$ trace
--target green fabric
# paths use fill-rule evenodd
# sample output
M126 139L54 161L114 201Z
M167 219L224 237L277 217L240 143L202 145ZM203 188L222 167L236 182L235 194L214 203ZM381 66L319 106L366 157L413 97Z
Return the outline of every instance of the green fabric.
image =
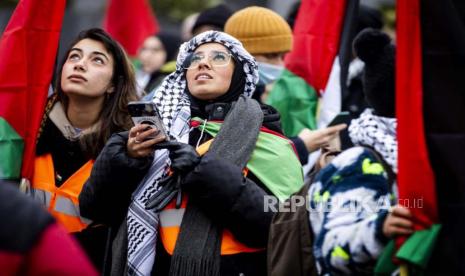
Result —
M141 64L140 60L136 58L132 58L131 60L132 64L134 67L134 68L139 69L141 66Z
M395 244L394 240L391 240L386 246L383 251L381 255L378 258L376 266L374 272L375 275L391 275L398 267L397 265L393 263L392 258L395 252Z
M165 73L171 73L175 71L176 69L176 61L170 61L166 63L160 68L160 72Z
M24 142L20 135L13 128L4 118L0 117L0 179L19 179L20 177L23 151L24 147Z
M303 171L299 160L294 151L291 143L288 139L272 134L261 131L258 137L256 147L253 152L251 158L247 164L247 168L281 201L283 201L296 192L303 186ZM214 138L221 128L221 123L213 122L207 122L204 130ZM199 129L204 129L204 120L197 118L192 119L200 123Z
M398 259L407 263L408 267L409 275L423 275L435 245L441 226L438 224L433 224L431 228L415 232L405 241L395 255ZM392 256L394 256L395 250L395 244L394 240L391 240L384 250L382 254L378 259L375 269L375 275L390 275L399 267L392 262Z
M176 69L176 61L169 61L167 62L158 70L162 73L171 73L175 71ZM142 65L139 59L133 59L131 60L134 67L140 69Z
M400 248L396 255L396 257L409 263L419 267L425 270L433 250L438 236L441 228L441 224L434 224L428 229L417 231L410 236L403 244Z
M287 70L284 70L280 78L275 83L266 101L266 103L272 106L278 110L281 116L281 120L284 132L286 136L291 137L297 136L303 128L316 129L316 116L318 101L318 97L314 88L307 84L305 80L298 76Z

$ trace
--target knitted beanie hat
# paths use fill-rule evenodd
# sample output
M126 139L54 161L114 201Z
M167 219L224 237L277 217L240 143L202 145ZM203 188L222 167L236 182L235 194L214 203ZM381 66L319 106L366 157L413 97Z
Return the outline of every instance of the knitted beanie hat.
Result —
M196 29L202 26L207 25L216 26L218 30L222 31L224 27L225 23L228 19L231 16L232 12L227 6L223 4L219 4L219 5L209 8L200 13L195 23L192 28L192 33L195 33Z
M253 6L238 11L231 16L225 24L225 32L235 37L241 42L248 52L252 54L262 54L288 52L292 49L292 30L288 24L280 15L269 9Z
M355 38L353 43L353 47L356 54L365 64L364 71L362 78L364 94L368 104L374 109L376 115L386 117L395 118L395 47L391 42L390 36L378 30L368 28L359 33Z

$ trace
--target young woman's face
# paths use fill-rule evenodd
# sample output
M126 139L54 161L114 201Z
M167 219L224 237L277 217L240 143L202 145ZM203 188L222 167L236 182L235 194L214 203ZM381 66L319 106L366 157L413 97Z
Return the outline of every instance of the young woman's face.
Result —
M199 54L203 57L194 68L187 69L186 78L189 91L195 97L202 100L213 100L226 93L230 86L235 64L231 59L226 66L217 67L219 66L212 66L208 56L215 52L221 52L229 54L227 48L220 44L216 43L207 43L201 45L195 50L194 54Z
M139 59L141 63L141 67L143 71L150 74L160 69L166 61L167 57L167 54L161 42L157 37L153 36L146 38L139 52Z
M114 89L111 82L113 74L114 60L112 55L107 51L102 43L98 41L86 38L74 45L68 55L62 70L61 79L61 87L63 92L68 95L73 95L94 98L104 97L105 93L112 93Z

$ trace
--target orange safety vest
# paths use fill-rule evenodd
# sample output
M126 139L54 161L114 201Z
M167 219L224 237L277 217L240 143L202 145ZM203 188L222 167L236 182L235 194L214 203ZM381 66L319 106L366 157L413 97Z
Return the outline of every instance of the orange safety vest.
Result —
M180 229L181 224L187 203L188 197L183 195L182 203L179 209L174 208L176 199L174 199L159 213L160 223L160 236L165 249L171 256L173 254ZM221 255L228 255L249 252L255 252L263 250L265 248L254 248L248 247L235 239L232 233L228 230L224 229L222 234L221 247Z
M79 232L86 228L92 221L80 216L78 197L86 180L89 178L94 161L91 160L86 163L63 183L60 187L56 187L55 182L55 172L51 153L35 157L35 165L31 192L33 197L47 207L48 211L70 232Z

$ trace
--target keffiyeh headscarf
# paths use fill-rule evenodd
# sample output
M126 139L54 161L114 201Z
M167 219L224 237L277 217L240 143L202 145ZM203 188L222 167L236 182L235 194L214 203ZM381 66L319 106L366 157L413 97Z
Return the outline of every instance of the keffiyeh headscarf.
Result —
M352 120L348 129L350 138L355 145L365 145L373 147L391 167L395 174L398 172L397 159L397 139L396 134L397 122L396 118L382 117L373 114L373 110L368 108L361 114L359 118Z
M227 48L243 67L246 78L244 93L247 97L251 97L255 90L258 79L258 68L254 58L249 54L238 40L231 36L225 33L216 31L209 31L200 34L189 41L181 45L176 64L176 71L169 75L163 82L155 95L154 101L160 111L164 124L170 128L174 115L178 113L180 108L185 105L190 106L188 97L184 92L186 87L185 70L182 66L188 56L194 52L202 44L214 42L221 44Z
M157 107L170 137L187 144L190 125L190 104L189 96L185 93L186 85L185 70L182 66L188 56L199 46L206 43L219 43L227 48L237 61L236 66L243 66L245 77L244 95L251 97L258 81L258 67L253 57L246 51L238 40L231 36L222 32L214 31L209 31L200 34L181 45L176 65L176 71L167 76L156 92L153 100ZM146 210L145 206L148 200L157 191L158 180L162 178L169 164L168 152L164 150L157 150L151 168L132 196L132 200L127 216L128 238L128 275L150 275L155 259L155 251L159 222L158 214L151 210Z

